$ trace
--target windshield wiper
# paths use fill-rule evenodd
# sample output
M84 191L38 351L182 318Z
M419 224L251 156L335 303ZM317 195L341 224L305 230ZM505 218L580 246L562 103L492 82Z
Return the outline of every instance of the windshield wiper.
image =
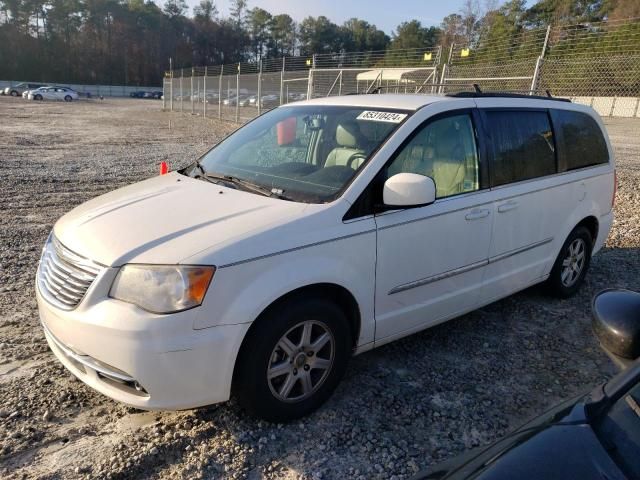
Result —
M206 172L204 168L198 159L197 161L196 159L195 165L200 171L202 175L206 175Z
M212 173L205 173L203 177L210 179L218 180L236 185L241 187L245 190L260 194L268 197L272 197L291 201L293 199L283 194L283 190L275 188L271 189L237 177L229 175L223 175Z

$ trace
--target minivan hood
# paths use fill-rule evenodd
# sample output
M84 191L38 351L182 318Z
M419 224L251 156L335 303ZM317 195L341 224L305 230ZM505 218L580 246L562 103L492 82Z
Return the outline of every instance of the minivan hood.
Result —
M307 204L285 201L226 187L174 173L156 177L125 187L95 198L77 207L62 217L54 226L54 233L60 242L76 253L99 263L109 266L120 266L127 263L175 264L199 252L221 243L242 239L254 231L297 218L305 209Z

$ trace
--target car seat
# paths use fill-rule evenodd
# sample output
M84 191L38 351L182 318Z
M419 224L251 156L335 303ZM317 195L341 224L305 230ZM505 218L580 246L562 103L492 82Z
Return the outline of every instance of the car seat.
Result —
M447 130L438 135L438 140L436 143L436 152L435 159L433 163L433 175L436 185L436 196L440 198L456 194L462 192L465 176L466 165L464 155L464 150L460 141L460 132L454 126L450 126Z
M358 126L355 122L342 122L337 125L335 139L338 146L329 152L325 163L325 167L338 166L347 166L357 170L364 162L366 158L365 150L359 147L365 144Z

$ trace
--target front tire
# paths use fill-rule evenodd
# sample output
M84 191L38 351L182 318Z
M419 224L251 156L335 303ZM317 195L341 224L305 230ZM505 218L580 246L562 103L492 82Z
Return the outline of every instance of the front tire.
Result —
M66 95L64 98L65 103L66 102L70 102L72 101L72 97L70 95Z
M18 92L14 90L13 89L10 93L11 96L16 97L18 96Z
M548 290L554 296L561 298L567 298L573 296L579 289L586 275L589 268L593 244L591 234L587 228L579 226L572 231L563 245L552 269L550 276L547 281Z
M343 311L332 302L316 297L303 296L281 303L265 312L250 331L240 351L234 379L234 391L241 406L255 416L274 422L290 421L306 415L315 410L329 398L344 374L351 350L351 334L348 321Z
M38 94L34 96L34 100L38 101L42 101L43 99L42 95Z

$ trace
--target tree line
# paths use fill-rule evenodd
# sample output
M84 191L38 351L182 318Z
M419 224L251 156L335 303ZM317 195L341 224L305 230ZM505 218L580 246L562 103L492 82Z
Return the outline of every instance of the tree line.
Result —
M448 15L439 26L427 26L414 19L402 23L389 35L363 19L353 18L339 25L324 16L308 17L297 23L287 14L274 15L259 7L252 7L247 0L233 0L229 16L221 16L213 0L203 0L189 12L185 0L166 0L162 6L150 0L0 0L0 79L97 84L159 85L172 57L174 68L254 61L276 57L335 52L370 51L395 51L413 48L428 48L453 42L472 45L487 37L497 38L554 23L590 22L618 18L640 17L640 2L636 0L540 0L527 8L526 0L510 0L502 4L495 0L467 0L459 12Z

